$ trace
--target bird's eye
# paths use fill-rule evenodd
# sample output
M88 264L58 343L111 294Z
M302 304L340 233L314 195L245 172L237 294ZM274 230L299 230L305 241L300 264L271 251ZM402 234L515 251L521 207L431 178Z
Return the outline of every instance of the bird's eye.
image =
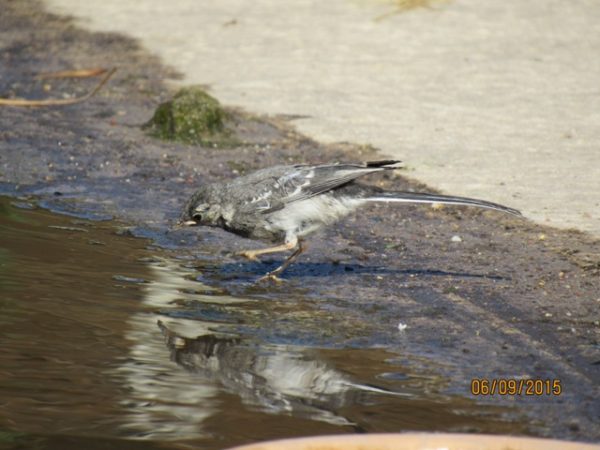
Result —
M202 215L199 213L194 213L191 218L197 222L201 222L202 218Z

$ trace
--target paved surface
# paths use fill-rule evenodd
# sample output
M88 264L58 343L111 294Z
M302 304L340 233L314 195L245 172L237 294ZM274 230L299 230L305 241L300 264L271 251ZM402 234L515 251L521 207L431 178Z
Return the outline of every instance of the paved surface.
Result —
M474 0L428 2L433 7L396 11L394 5L402 2L331 0L299 0L285 4L267 0L178 1L146 0L143 8L117 0L84 3L77 0L46 0L50 10L83 18L82 24L93 29L124 32L140 39L143 44L185 75L181 82L207 84L221 101L261 113L299 115L294 122L300 130L321 141L347 141L375 145L385 153L406 161L413 177L447 193L483 197L519 208L535 221L560 227L575 227L600 237L600 154L597 148L600 136L600 4L596 1L549 0L485 2Z

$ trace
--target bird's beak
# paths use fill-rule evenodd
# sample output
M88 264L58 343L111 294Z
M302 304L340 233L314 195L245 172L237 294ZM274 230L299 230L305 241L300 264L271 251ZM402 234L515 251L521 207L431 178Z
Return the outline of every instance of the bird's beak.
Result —
M196 221L192 220L188 220L186 221L180 221L176 223L173 227L173 229L180 229L184 227L195 226L199 224Z

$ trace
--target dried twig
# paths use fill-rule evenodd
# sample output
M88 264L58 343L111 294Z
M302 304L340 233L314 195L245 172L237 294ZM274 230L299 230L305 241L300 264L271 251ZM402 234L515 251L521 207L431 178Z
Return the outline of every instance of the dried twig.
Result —
M103 68L94 68L90 69L70 70L53 72L43 73L36 75L36 78L40 79L59 78L85 78L98 76L103 74L107 72L107 69Z
M70 105L82 102L92 97L99 91L115 72L116 68L109 70L106 74L93 90L80 97L65 99L51 99L37 100L15 99L0 99L0 106L38 107L45 106L59 106ZM83 71L66 71L62 73L68 73L85 72ZM92 75L82 75L85 76L94 76ZM100 69L92 69L96 71ZM100 74L104 72L96 72Z

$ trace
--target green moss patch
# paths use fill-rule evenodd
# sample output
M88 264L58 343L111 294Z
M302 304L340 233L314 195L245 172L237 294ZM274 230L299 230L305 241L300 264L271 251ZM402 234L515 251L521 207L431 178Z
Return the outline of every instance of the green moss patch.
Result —
M206 93L202 88L195 86L180 89L171 100L159 105L152 118L144 127L154 136L166 140L173 140L189 144L193 144L229 147L236 144L233 133L226 128L225 122L228 116L217 100Z

